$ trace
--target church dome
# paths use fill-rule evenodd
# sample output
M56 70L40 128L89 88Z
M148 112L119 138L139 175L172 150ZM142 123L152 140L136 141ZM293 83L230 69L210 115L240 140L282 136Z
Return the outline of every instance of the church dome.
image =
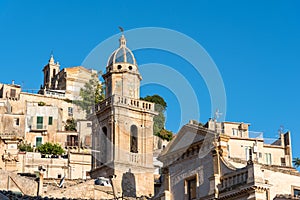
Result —
M119 40L120 42L120 47L112 53L108 61L107 66L109 66L116 63L127 63L131 64L136 65L136 61L133 54L130 49L126 47L126 40L123 34Z

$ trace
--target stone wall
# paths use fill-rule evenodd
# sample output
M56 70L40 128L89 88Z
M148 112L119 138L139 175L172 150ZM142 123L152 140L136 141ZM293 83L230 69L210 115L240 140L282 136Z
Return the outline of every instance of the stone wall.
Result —
M66 197L64 198L84 199L113 199L113 194L112 187L110 187L94 185L94 180L90 180L88 181L80 184L65 188L49 188L45 194L43 195L46 196L56 198L61 198Z
M69 159L63 158L41 158L41 153L26 152L26 154L22 153L19 154L19 163L18 172L25 173L35 173L38 169L40 165L46 170L44 174L44 178L58 178L64 176L69 179L87 179L86 173L90 171L91 167L91 155L88 153L77 153L69 152Z
M37 194L38 187L38 183L36 181L23 177L20 176L16 174L2 170L0 168L0 190L9 190L23 193L24 194L34 196Z

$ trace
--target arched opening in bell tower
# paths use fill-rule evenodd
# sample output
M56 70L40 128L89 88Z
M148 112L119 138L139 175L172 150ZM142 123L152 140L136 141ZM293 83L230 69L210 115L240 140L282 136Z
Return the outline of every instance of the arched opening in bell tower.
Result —
M130 152L134 153L138 153L138 132L137 127L136 125L132 125L130 129Z
M102 129L102 133L103 141L102 139L103 143L103 156L102 163L106 163L107 161L107 159L108 155L107 157L108 152L107 147L108 147L107 143L109 142L108 139L107 127L104 126Z

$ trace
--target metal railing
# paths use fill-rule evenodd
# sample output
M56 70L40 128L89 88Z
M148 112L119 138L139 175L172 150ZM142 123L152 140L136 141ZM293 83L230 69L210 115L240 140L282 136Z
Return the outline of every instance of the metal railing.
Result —
M29 126L30 130L47 130L48 126L43 124L34 124Z
M79 141L67 141L66 143L65 141L65 146L68 146L75 147L79 146Z

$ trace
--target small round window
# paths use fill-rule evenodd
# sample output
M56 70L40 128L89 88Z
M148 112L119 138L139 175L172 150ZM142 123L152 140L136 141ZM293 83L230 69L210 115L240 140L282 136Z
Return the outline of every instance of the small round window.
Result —
M117 67L119 70L123 68L121 67L123 66L119 65Z
M132 66L127 67L130 69L128 70L132 70Z

